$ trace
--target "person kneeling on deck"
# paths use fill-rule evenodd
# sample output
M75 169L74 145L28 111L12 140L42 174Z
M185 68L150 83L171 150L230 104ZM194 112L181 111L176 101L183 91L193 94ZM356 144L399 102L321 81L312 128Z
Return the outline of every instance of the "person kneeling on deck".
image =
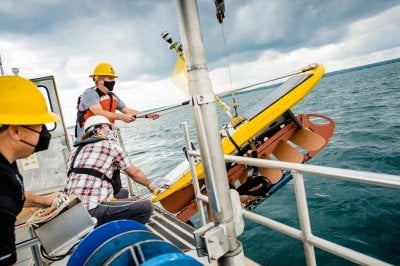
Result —
M151 191L155 190L150 185L150 181L142 171L131 163L126 152L114 141L108 138L113 126L106 117L97 115L91 117L86 121L84 129L84 134L81 141L76 143L68 158L67 162L68 176L64 191L68 195L75 195L81 198L83 204L88 210L91 216L97 218L97 226L114 220L123 219L132 219L144 224L147 223L152 213L152 206L151 201L138 199L122 199L112 200L113 196L112 176L114 171L118 169L124 170L131 179L146 187Z

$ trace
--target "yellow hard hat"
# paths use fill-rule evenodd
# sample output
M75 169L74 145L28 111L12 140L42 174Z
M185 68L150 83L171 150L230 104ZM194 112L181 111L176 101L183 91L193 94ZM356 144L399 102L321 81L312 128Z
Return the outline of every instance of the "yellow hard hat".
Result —
M48 111L46 101L43 95L37 87L32 81L18 76L0 76L0 125L33 125L49 123L58 121L60 117L53 113Z
M118 78L113 68L110 64L106 63L101 63L97 65L93 72L93 74L89 75L89 77L102 76L110 76L116 78Z

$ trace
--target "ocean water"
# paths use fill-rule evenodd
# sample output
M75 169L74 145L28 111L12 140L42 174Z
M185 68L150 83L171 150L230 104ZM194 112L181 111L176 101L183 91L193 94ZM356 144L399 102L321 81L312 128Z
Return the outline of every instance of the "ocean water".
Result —
M314 90L292 109L296 113L318 113L326 115L334 119L336 123L335 132L328 146L308 163L310 164L400 175L400 60L385 64L380 64L346 71L333 75L326 75ZM313 234L396 265L400 265L400 191L311 176L305 176L306 191ZM173 169L185 158L182 151L184 144L181 122L188 122L192 139L195 138L191 109L187 108L164 115L156 121L140 120L121 129L125 146L133 162L140 167L153 179L162 178ZM246 220L245 233L239 237L244 246L245 255L262 265L305 265L303 246L301 242ZM299 228L299 222L292 183L289 183L257 207L254 211L265 216ZM263 88L249 92L236 94L240 113L245 110L273 88ZM316 248L317 265L351 265L353 264ZM222 125L228 118L219 110L219 120ZM230 104L232 99L225 96L224 101Z

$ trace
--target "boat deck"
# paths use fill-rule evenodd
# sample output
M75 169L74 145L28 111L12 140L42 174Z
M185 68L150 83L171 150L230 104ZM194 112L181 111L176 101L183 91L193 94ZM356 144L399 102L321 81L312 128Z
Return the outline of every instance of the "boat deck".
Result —
M154 205L153 214L149 221L146 225L152 232L164 240L173 244L181 250L185 252L193 250L196 251L196 247L193 234L194 228L189 225L178 220L172 215L168 213L160 208Z
M198 257L193 233L195 228L175 218L174 216L157 206L153 204L153 213L149 221L146 225L150 230L153 233L162 239L174 245L188 255L192 256L206 265L210 265L207 257ZM31 256L29 248L36 251L39 256L38 249L40 242L36 236L31 236L26 227L22 227L23 229L18 232L20 242L17 244L18 254L18 260L17 265L25 266L26 265L32 265L35 255ZM69 256L62 260L52 263L52 265L66 265Z

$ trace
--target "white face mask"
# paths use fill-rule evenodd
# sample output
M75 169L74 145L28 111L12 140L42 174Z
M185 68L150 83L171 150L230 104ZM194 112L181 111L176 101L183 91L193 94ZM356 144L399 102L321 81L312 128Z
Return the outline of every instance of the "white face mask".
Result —
M117 139L116 136L116 132L113 130L111 126L103 126L102 129L104 136L109 139L115 141Z
M109 130L107 135L106 137L110 140L116 141L115 140L117 139L116 134L117 133L113 130Z
M94 132L98 131L97 132L97 135L100 135L111 140L114 140L114 131L112 130L110 125L109 125L103 124L105 125L97 126L95 127ZM99 131L100 130L102 131Z

